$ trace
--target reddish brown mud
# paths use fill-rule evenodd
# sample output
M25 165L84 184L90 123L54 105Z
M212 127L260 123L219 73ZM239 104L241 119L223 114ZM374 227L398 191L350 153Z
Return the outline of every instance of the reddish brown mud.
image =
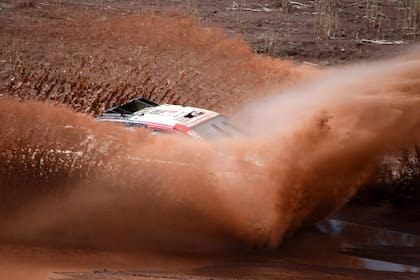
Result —
M78 243L78 234L87 243L112 244L116 239L119 247L123 241L131 245L143 235L148 245L151 240L163 238L170 243L189 232L194 236L224 236L256 245L272 247L278 245L284 236L308 221L316 221L341 206L354 194L377 159L394 147L417 142L420 119L418 115L419 62L416 52L409 56L369 66L364 65L334 70L322 76L328 83L316 81L290 92L268 97L262 104L254 102L251 110L244 116L251 116L260 105L260 112L249 125L258 134L249 138L215 143L196 143L186 139L175 137L154 138L143 131L134 132L98 123L88 117L48 105L32 102L20 104L3 98L1 105L2 157L1 180L4 214L2 236L53 242L56 237ZM241 163L250 159L260 161L261 166L248 176L241 172ZM266 126L276 120L282 120L282 126ZM98 233L111 226L114 230L107 235ZM344 95L340 92L343 85L352 92ZM312 87L310 94L305 91L307 86ZM144 224L148 224L148 231L144 231ZM174 235L174 240L169 237L171 231ZM193 244L192 236L187 242ZM170 150L162 148L171 146Z
M216 254L188 276L253 277L256 269L268 278L272 275L257 265L244 269L249 263L241 261L234 271L214 263L220 254L228 256L252 247L276 248L300 228L312 224L343 206L363 183L383 155L403 145L417 143L420 137L420 88L420 53L414 49L409 55L382 62L321 70L256 55L241 39L227 36L219 29L206 27L192 19L169 13L161 16L146 13L122 16L112 13L91 14L84 11L58 11L58 19L47 20L20 14L23 25L12 24L8 18L2 18L2 56L0 114L0 243L6 245L0 263L4 266L17 268L22 250L24 267L45 278L45 271L80 269L70 258L55 263L68 250L86 250L76 256L97 250L147 256L160 252L178 259L184 254ZM143 130L132 131L119 127L96 122L90 115L139 95L157 101L208 107L235 115L238 122L246 125L250 133L245 137L212 143L197 142L177 136L156 137ZM361 276L359 258L343 261L354 270L334 273L317 265L314 277L353 279ZM299 274L298 269L312 263L308 260L296 266L280 257L280 264L292 269L278 272L278 277L307 277L308 271ZM37 261L44 253L35 252L35 265L29 261L32 249L18 250L22 246L45 248L47 256L53 249L52 262ZM134 275L102 272L98 277L129 278ZM94 264L113 268L112 264L100 258ZM8 274L20 277L28 274L12 268ZM77 275L94 280L95 274ZM160 258L156 267L163 267ZM122 268L129 271L130 264Z

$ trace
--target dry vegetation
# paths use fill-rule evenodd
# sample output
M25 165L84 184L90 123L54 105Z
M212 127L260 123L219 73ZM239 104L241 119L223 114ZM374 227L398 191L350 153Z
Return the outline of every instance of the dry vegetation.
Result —
M277 8L281 13L288 13L290 11L291 7L291 1L289 0L277 0L273 2L273 7Z
M375 36L375 39L383 39L384 35L383 25L383 21L385 17L385 14L383 13L383 9L378 0L366 0L366 6L365 10L366 12L365 17L367 24L367 30L370 31L374 32Z
M323 39L331 39L336 37L336 31L338 27L338 22L337 1L335 0L318 0L315 5L315 14L316 14L314 27L315 35L318 40Z
M399 45L418 40L418 26L419 2L414 0L400 0L396 1L382 0L321 0L317 1L305 0L294 1L286 0L259 0L255 1L247 0L238 0L234 1L226 0L215 1L195 0L182 1L178 0L146 0L132 1L128 0L114 1L87 0L83 1L55 0L39 1L35 0L7 1L24 6L28 3L40 10L46 7L64 9L69 5L82 4L81 7L95 9L100 12L106 12L118 10L127 13L140 10L149 10L159 13L167 8L176 9L182 13L199 17L205 24L222 26L228 34L239 34L245 38L255 51L273 56L288 57L295 60L321 64L332 64L365 59L387 57L391 53L397 53L401 49Z
M366 24L366 34L372 34L364 39L377 40L383 40L387 37L393 37L393 33L399 34L392 39L412 41L416 41L419 34L420 2L415 0L400 0L394 1L394 6L389 6L389 2L381 0L365 0L355 2L351 4L355 9L359 8L364 10L364 14L362 18ZM315 2L315 18L314 29L315 35L318 40L336 39L336 32L340 26L340 7L342 7L344 1L330 0L320 0Z
M406 37L411 40L416 42L420 34L420 1L415 1L403 0L402 2L401 0L402 9L404 13L403 20L403 29Z

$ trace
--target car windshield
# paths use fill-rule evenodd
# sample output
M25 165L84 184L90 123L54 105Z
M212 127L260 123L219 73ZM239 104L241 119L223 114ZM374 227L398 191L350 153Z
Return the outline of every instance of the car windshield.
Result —
M219 140L219 139L235 137L244 135L242 131L230 122L226 117L220 115L210 119L192 127L193 130L200 136L205 139L212 140Z

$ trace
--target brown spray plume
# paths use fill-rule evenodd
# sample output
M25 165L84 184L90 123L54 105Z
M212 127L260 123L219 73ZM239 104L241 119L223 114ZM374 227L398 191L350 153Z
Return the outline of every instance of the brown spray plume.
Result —
M95 122L90 117L46 104L32 102L20 103L6 99L0 101L0 143L1 229L0 237L4 241L44 243L59 246L98 246L119 249L148 248L152 249L173 248L207 249L224 241L239 241L258 246L278 246L285 236L304 224L315 221L341 206L353 195L383 154L393 148L418 141L420 132L420 56L418 50L407 56L385 62L329 70L313 80L285 93L271 95L253 103L239 114L239 118L249 125L250 136L213 143L203 143L176 136L152 136L142 130L134 131Z

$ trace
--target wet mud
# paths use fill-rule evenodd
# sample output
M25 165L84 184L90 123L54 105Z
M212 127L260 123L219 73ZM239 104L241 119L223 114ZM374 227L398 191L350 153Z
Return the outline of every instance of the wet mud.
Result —
M159 236L169 241L169 232L185 236L186 232L226 236L259 246L276 247L283 238L305 223L314 222L342 206L355 192L378 159L394 147L417 142L419 136L416 132L420 122L417 109L419 100L417 95L419 63L416 52L409 56L369 66L364 65L341 69L332 70L320 79L289 92L269 96L240 113L240 119L253 115L253 120L246 120L252 133L246 137L213 143L197 143L181 137L153 137L145 131L128 131L122 128L97 123L90 117L74 113L68 110L34 102L19 103L3 98L1 105L2 157L1 180L4 214L2 234L36 240L37 233L50 241L59 235L77 243L82 235L87 242L126 240L130 244L144 234L146 242ZM251 166L255 159L259 161L259 168L255 164L254 176L243 176L242 166L245 161ZM116 230L108 235L96 235L108 227ZM282 120L281 127L266 126L277 120ZM345 95L341 94L343 86L352 92ZM223 170L235 170L227 175ZM142 231L145 223L149 230Z
M228 38L220 30L198 25L191 19L163 16L132 16L120 21L111 15L102 21L96 18L86 26L87 18L73 18L59 27L51 26L38 38L62 38L51 42L53 47L62 42L66 47L53 52L41 51L38 65L32 49L21 47L15 61L3 67L0 106L0 243L9 246L41 247L56 250L93 250L117 252L124 254L175 254L177 260L184 254L209 254L213 257L198 266L190 276L252 277L257 270L259 275L286 277L294 274L305 278L309 271L297 272L302 266L313 265L317 276L350 278L362 275L359 270L385 266L393 273L403 271L418 272L415 248L400 263L388 258L377 260L376 255L385 255L377 243L360 253L360 244L349 247L329 237L339 230L342 237L353 225L332 220L307 234L324 241L322 246L332 246L333 252L340 251L347 270L333 273L321 265L333 262L330 256L317 265L312 252L307 260L298 254L299 264L293 262L293 253L286 258L274 251L274 261L268 252L248 263L242 258L255 255L246 251L252 248L287 248L296 239L290 239L297 230L314 224L343 206L366 180L384 155L403 145L417 143L420 138L420 78L420 54L417 49L404 56L381 62L318 70L256 55L238 38ZM156 137L145 130L129 130L117 126L96 122L92 116L109 106L140 96L157 101L202 106L229 112L237 122L248 129L247 136L207 143L194 141L177 135ZM397 240L398 246L411 248L418 240L416 236L397 236L385 231L385 237ZM86 45L73 44L64 34L75 28ZM73 60L78 54L95 49L97 42L107 42L95 55ZM220 255L233 257L220 265L214 262ZM293 272L272 270L281 265L291 268ZM135 57L133 46L140 46ZM244 252L236 263L237 252ZM305 252L303 247L291 252ZM368 235L371 231L358 227ZM406 248L394 248L397 253ZM64 35L52 36L49 32ZM37 28L46 27L43 22Z

